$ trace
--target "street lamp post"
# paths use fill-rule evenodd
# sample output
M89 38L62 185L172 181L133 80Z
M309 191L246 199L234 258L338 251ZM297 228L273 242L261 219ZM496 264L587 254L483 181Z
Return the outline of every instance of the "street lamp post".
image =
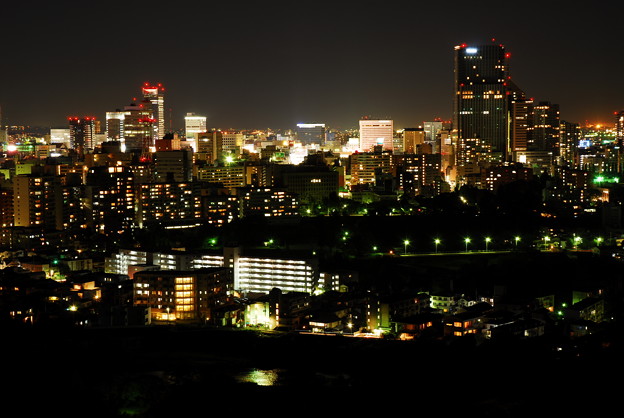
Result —
M518 244L518 243L520 240L521 239L520 236L516 236L514 239L515 243L516 248Z
M407 255L407 247L410 243L410 241L406 239L407 240L404 240L405 255L406 253Z
M487 253L488 249L488 245L491 240L491 238L490 237L486 237L485 240L485 245L486 245L485 250Z
M467 237L464 239L465 243L465 252L468 252L468 245L470 242L471 241L470 238Z
M437 238L434 240L435 246L435 251L437 254L438 250L438 245L440 244L441 240Z

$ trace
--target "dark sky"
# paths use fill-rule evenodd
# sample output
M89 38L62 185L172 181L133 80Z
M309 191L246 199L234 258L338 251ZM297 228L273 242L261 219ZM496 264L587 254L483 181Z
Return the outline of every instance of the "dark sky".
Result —
M430 6L414 0L409 7L397 1L356 2L302 1L167 2L166 8L142 2L53 2L35 7L29 2L2 5L0 28L0 101L3 123L37 126L64 127L68 115L92 115L104 120L105 112L124 107L139 95L142 82L162 83L166 88L165 104L173 118L173 128L181 128L186 111L208 116L208 127L227 128L293 128L297 122L321 122L337 128L353 128L362 115L394 119L396 128L416 126L424 120L452 117L453 45L489 42L493 37L511 53L510 75L531 98L559 103L563 120L613 123L613 112L624 109L624 89L621 17L624 6L612 6L604 2L588 2L582 7L571 6L572 2L437 1Z

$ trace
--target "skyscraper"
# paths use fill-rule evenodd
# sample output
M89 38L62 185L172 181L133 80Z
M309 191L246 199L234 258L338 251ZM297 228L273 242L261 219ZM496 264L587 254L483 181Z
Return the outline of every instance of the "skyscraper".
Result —
M95 117L68 117L69 124L70 146L80 154L84 154L86 149L93 149L94 145L95 125Z
M147 153L151 147L155 145L154 135L158 121L154 117L148 101L138 104L133 103L124 107L123 132L123 141L126 152L139 153Z
M532 124L529 128L529 142L528 149L535 150L553 152L555 156L558 154L560 139L560 127L559 106L546 101L542 101L534 105L531 117Z
M508 127L508 102L507 91L508 67L507 63L509 56L503 45L494 44L471 46L464 44L455 47L454 65L455 87L454 112L454 125L458 131L457 157L459 165L476 162L480 160L495 161L505 161L509 152Z
M156 122L154 126L154 132L153 136L154 140L163 138L165 134L165 121L164 98L164 92L165 90L161 83L154 86L147 82L142 87L143 98L151 103L152 107L152 114Z

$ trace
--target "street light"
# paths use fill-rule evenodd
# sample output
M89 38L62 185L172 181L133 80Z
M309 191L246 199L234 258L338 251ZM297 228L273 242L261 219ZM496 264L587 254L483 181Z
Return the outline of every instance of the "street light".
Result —
M465 243L465 251L468 252L468 244L471 242L470 238L467 237L464 239Z
M595 239L597 246L601 246L600 245L603 240L603 238L602 237L598 237Z
M406 239L405 241L404 239L405 254L407 253L407 247L410 243L410 241Z
M491 240L491 238L490 237L486 237L485 240L485 245L486 245L485 250L487 253L488 249L488 245Z
M546 250L547 248L547 242L551 241L550 240L550 237L548 236L544 236L544 245Z
M441 240L437 238L434 240L435 246L435 251L437 254L438 250L438 246L441 242Z
M515 245L517 248L518 243L520 240L521 239L520 236L515 236L514 241L515 241Z

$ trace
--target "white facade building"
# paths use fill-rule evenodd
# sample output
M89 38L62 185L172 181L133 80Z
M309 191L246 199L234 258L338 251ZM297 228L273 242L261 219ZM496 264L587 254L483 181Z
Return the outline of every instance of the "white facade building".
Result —
M185 131L186 141L190 143L196 153L197 151L197 142L198 134L206 132L207 130L206 126L207 122L207 118L204 116L195 115L194 113L188 113L185 117Z
M394 132L393 127L393 120L379 120L361 119L359 122L360 139L359 150L363 152L371 152L374 146L379 145L383 146L383 149L392 149L393 145L392 141Z

